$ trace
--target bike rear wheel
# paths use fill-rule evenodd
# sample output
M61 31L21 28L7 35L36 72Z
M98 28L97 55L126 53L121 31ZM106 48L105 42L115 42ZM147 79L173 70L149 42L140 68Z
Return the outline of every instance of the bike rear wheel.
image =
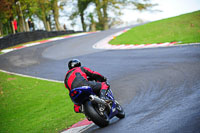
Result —
M85 115L89 117L94 123L100 127L104 127L108 125L109 124L109 120L108 116L105 115L105 116L100 115L98 112L96 107L93 107L96 105L92 105L91 101L86 101L84 104L84 109Z

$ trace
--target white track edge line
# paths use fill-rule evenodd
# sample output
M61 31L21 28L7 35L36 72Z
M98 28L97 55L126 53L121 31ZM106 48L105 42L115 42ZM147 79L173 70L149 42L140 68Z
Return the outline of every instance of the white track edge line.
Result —
M31 76L17 73L11 72L10 72L3 70L0 69L0 71L5 73L19 76L31 78L42 80L54 82L60 83L64 83L64 81L54 80L42 78Z
M8 48L1 50L1 52L5 50L7 52L2 52L4 53L0 54L1 55L17 50L19 50L25 48L30 47L41 44L44 44L40 42L42 41L40 41L38 42L25 44L21 46L25 46L22 48L17 49L19 48L15 49L16 48L10 48L6 49ZM101 31L96 31L94 32L89 32L79 33L71 35L65 35L68 36L72 36L68 38L71 38L80 36L89 35L87 34L97 33ZM50 38L43 41L47 41L49 40L51 42L59 40L65 39L67 38L61 37L54 37ZM17 44L20 45L22 44ZM43 42L45 43L47 42Z

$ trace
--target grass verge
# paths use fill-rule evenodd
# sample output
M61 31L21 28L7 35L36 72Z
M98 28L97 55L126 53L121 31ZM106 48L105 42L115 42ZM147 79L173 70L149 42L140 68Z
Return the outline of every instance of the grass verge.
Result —
M73 108L73 104L71 100L68 95L68 90L66 90L63 83L58 83L41 80L13 75L0 72L0 128L0 132L6 133L7 132L13 132L18 133L27 132L31 133L40 132L45 132L52 133L61 131L67 128L73 124L83 119L85 117L81 114L75 114Z
M196 11L194 12L166 19L153 22L140 26L133 28L125 33L117 37L109 42L111 44L117 45L118 44L148 44L157 43L172 42L176 41L177 42L181 41L181 43L195 43L200 42L200 11Z

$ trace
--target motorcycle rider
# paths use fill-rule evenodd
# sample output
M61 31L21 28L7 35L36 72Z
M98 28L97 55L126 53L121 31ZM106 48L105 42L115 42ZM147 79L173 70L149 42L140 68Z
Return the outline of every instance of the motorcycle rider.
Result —
M65 82L65 86L69 91L75 88L77 88L83 86L90 86L95 94L99 96L101 96L99 97L105 99L106 91L107 91L109 87L110 86L106 84L107 79L99 73L95 71L93 71L89 68L81 66L81 62L77 59L73 59L68 62L68 67L69 69L65 77L64 84ZM74 104L74 111L77 113L81 113L82 111L81 107L78 105ZM88 81L88 78L95 80L96 81Z

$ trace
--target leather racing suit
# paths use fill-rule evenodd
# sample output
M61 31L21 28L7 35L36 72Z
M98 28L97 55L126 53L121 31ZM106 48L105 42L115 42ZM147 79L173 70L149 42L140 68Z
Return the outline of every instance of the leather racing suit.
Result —
M74 68L69 70L66 75L64 80L65 86L69 91L75 88L77 88L83 86L90 86L93 90L93 92L97 95L99 95L101 90L106 90L110 87L106 84L106 78L99 73L92 70L86 67L76 67ZM76 113L78 113L81 106L74 104L74 109ZM95 80L96 81L88 81L88 78Z

